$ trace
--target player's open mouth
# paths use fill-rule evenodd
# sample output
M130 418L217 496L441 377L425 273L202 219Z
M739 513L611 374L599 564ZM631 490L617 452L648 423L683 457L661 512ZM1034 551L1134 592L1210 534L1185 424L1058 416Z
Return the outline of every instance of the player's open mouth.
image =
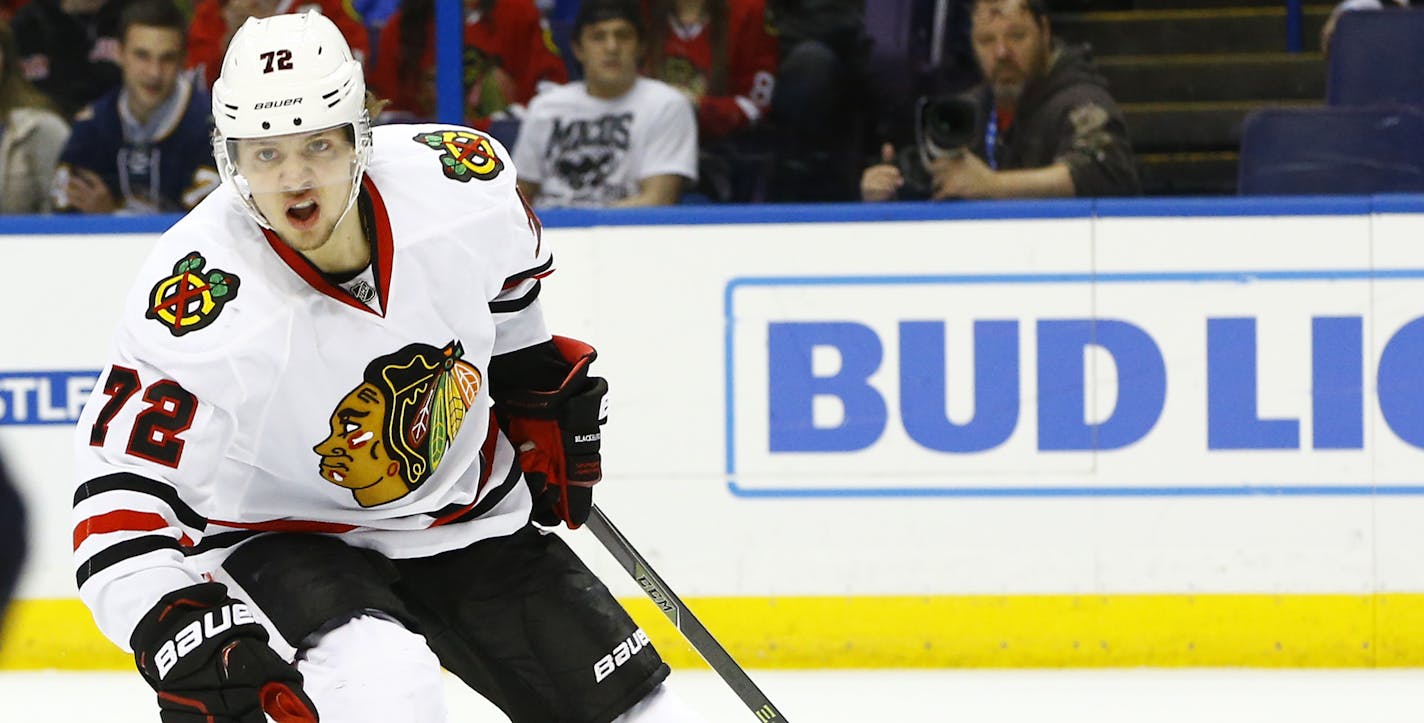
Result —
M319 205L315 198L307 198L296 203L288 205L286 212L287 219L297 230L306 230L314 226L319 215Z

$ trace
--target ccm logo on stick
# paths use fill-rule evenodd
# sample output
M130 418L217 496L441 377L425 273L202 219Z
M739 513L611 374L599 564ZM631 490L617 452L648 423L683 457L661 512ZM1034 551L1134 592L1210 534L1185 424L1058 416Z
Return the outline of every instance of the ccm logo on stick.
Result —
M594 666L595 683L600 683L639 652L650 645L650 641L643 629L639 628L628 639L620 643L610 654L603 656Z
M245 603L232 603L215 610L209 611L199 620L195 620L183 628L171 639L165 642L156 653L155 658L159 680L164 679L181 658L193 651L205 640L213 637L237 625L256 623L256 620Z

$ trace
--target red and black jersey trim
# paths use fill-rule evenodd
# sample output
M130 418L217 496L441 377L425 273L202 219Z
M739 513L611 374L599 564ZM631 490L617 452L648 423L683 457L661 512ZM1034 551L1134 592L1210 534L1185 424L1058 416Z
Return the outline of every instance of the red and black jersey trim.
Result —
M536 256L540 253L542 246L542 223L538 216L522 192L516 188L516 192L527 219L528 225L536 240L536 245L535 252Z
M103 549L80 564L76 572L76 587L82 587L89 578L113 565L157 551L170 550L182 554L182 549L178 541L164 535L149 535L119 542Z
M107 475L92 479L79 485L76 489L73 500L75 506L85 500L107 492L116 491L130 491L155 497L167 505L181 523L197 530L204 530L208 523L207 519L197 513L181 499L176 489L169 485L134 473L122 472Z
M289 246L271 229L262 227L263 235L275 253L300 277L318 292L355 309L384 317L389 305L389 288L394 255L393 238L389 217L383 199L369 176L362 176L362 192L358 198L362 210L369 208L368 240L372 246L371 265L382 310L378 313L324 276L304 255ZM374 237L369 237L374 230Z
M552 273L553 265L553 259L552 256L542 264L506 278L503 285L503 289L506 290L513 288L525 280L532 278L542 278Z
M520 311L531 305L539 296L542 284L536 279L530 291L521 297L512 299L493 301L489 303L489 308L492 313L510 313Z
M227 532L205 535L197 544L186 550L187 555L199 555L216 550L235 546L265 532L252 530L239 530L237 531Z
M509 473L499 486L491 490L487 496L476 504L461 512L459 505L453 505L431 514L439 518L431 526L441 526L461 523L477 519L488 512L501 502L514 488L520 478L520 471L518 465L512 465Z

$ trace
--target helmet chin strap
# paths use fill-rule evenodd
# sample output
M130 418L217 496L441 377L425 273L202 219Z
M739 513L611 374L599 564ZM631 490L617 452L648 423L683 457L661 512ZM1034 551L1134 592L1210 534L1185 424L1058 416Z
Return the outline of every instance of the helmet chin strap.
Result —
M351 192L349 196L345 207L333 225L330 233L325 241L329 241L337 232L344 220L356 205L356 200L359 194L362 175L354 178Z
M366 165L363 159L362 148L358 145L363 142L357 139L356 158L353 162L355 167L352 176L352 184L345 207L332 227L333 235L344 220L355 206L359 195Z

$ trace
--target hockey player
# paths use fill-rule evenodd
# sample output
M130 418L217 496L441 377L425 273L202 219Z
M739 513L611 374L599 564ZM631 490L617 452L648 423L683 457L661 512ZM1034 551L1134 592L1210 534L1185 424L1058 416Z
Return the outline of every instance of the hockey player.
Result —
M442 665L520 723L697 720L662 684L669 668L607 590L558 537L529 523L581 525L601 472L598 450L606 383L588 373L594 349L546 331L537 295L554 264L537 219L517 195L514 168L504 148L467 127L439 125L369 127L363 72L334 24L317 13L248 20L232 40L213 92L214 151L225 182L159 240L125 306L109 363L79 425L75 540L79 590L106 636L129 651L157 695L163 721L261 722L263 709L277 721L428 723L446 720Z

